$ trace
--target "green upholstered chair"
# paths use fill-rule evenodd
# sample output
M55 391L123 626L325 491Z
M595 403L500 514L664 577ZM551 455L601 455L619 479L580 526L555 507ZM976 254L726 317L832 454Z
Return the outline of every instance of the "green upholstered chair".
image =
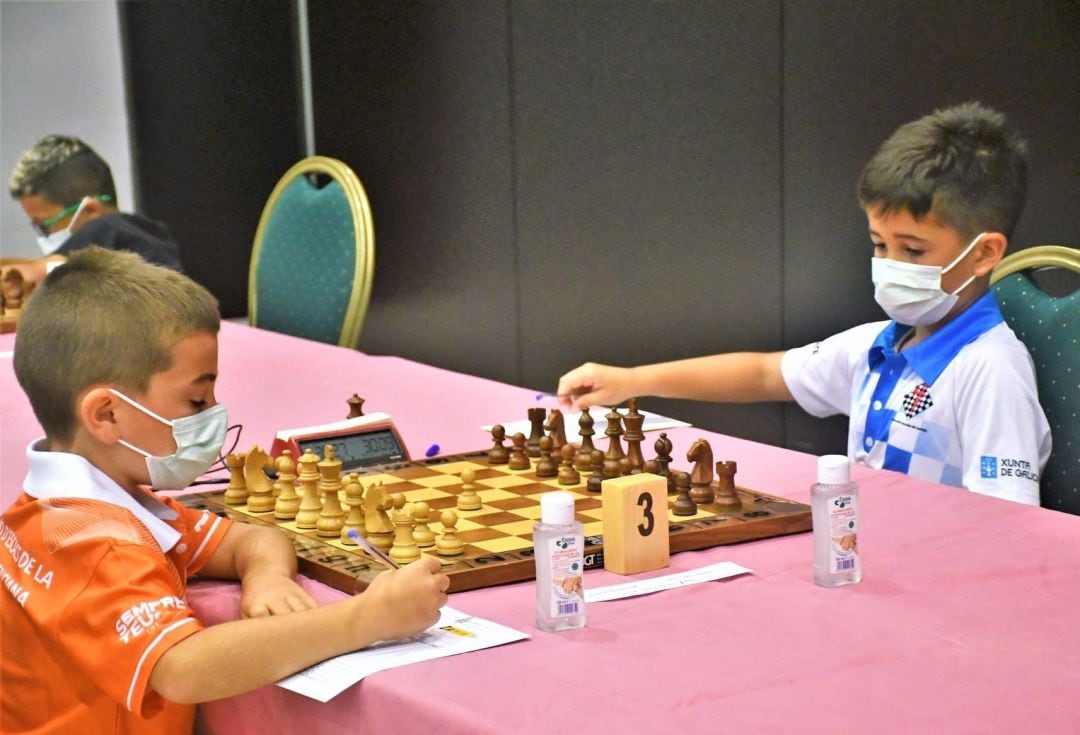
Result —
M314 156L300 161L284 174L267 200L256 233L249 271L248 321L253 326L343 346L356 347L369 301L374 267L374 231L370 206L360 181L347 165L330 157Z
M1080 290L1076 287L1080 274L1080 250L1063 246L1045 245L1022 250L1003 259L994 270L991 280L996 299L1008 324L1028 348L1034 361L1040 401L1051 426L1053 447L1051 456L1041 478L1041 504L1045 507L1080 515L1080 367ZM1046 269L1060 269L1056 296L1039 287L1031 276L1054 276Z

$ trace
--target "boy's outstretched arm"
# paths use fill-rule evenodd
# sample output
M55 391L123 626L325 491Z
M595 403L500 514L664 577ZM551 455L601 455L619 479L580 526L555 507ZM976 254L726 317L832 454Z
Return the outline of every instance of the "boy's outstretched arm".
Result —
M237 523L232 525L212 557L200 571L200 576L240 580L242 585L241 612L245 617L257 617L282 614L315 607L317 603L295 580L297 568L295 550L288 535L272 528L262 528L246 524Z
M560 377L557 392L564 407L579 409L594 405L618 405L630 397L649 396L723 402L789 401L793 398L782 377L780 365L783 353L754 353L743 352L700 357L628 368L586 363Z
M440 571L441 563L432 557L426 556L402 569L379 574L364 593L335 603L290 614L238 620L206 628L176 644L160 657L151 674L150 686L163 697L177 703L197 703L235 695L266 685L325 659L368 646L377 641L411 637L437 622L440 609L446 602L449 579Z

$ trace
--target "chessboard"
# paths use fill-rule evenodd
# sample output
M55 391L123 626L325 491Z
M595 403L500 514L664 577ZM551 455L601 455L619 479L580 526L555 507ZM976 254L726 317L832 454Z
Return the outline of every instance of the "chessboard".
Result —
M491 464L487 451L476 452L360 469L355 479L365 488L381 486L389 494L402 496L409 505L425 503L431 510L428 528L437 536L446 532L440 520L448 509L458 514L454 530L464 546L457 556L441 556L434 545L421 551L441 560L452 592L532 579L535 575L531 532L540 515L539 495L556 489L574 494L577 519L585 525L585 569L603 567L603 511L600 494L590 489L584 472L576 484L561 484L558 478L537 476L537 461L531 458L528 469L511 469L505 464ZM668 516L670 553L674 553L807 531L811 528L810 506L736 485L737 507L722 508L703 502L689 515L674 514L675 496L669 498ZM299 572L349 594L361 591L389 565L353 544L342 542L339 537L319 537L314 530L302 530L294 520L276 520L272 512L252 513L246 504L226 503L225 490L185 496L180 499L189 507L206 509L235 521L274 526L289 534L297 550ZM463 473L470 472L481 506L476 510L457 510ZM344 491L337 493L345 505Z

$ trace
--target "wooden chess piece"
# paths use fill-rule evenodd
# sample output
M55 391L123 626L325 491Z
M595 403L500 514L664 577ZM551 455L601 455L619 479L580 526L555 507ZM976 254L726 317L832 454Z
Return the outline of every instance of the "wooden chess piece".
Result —
M322 507L316 527L318 536L328 538L339 536L345 521L346 514L340 503L340 492L344 488L340 476L343 463L337 457L334 445L326 444L324 457L317 465L320 476L318 485L319 493L322 498Z
M318 468L319 458L309 447L301 457L298 463L300 467L297 482L299 489L300 503L295 522L298 528L308 530L315 529L322 509L322 503L318 490L320 475Z
M705 439L698 439L691 446L687 454L687 461L695 462L691 474L691 486L690 497L699 505L713 503L714 494L712 489L713 469L713 456L711 447Z
M582 410L579 420L579 433L581 440L579 448L575 457L575 466L580 471L588 471L592 469L592 453L595 449L592 438L595 433L594 427L594 420L591 415L588 408Z
M3 311L5 318L13 320L18 319L29 291L21 271L16 268L11 268L2 276L2 293Z
M248 491L244 475L245 454L241 453L234 453L226 456L225 462L230 474L230 481L223 497L224 503L230 505L242 505L247 502Z
M325 500L326 496L332 494L337 496L343 488L340 476L343 464L341 460L336 456L336 449L331 443L324 446L324 457L317 465L320 476L318 487L320 496Z
M599 449L594 449L591 454L591 473L587 480L587 488L588 492L599 493L602 491L602 483L605 478L604 469L605 462L603 453Z
M296 479L295 468L291 450L284 449L274 463L277 479L275 486L278 490L274 508L274 517L281 520L294 519L299 509L300 499L296 492L295 483Z
M392 502L383 484L379 482L368 488L364 497L364 524L367 538L372 545L383 551L388 551L393 544L394 526L387 511L392 506Z
M630 465L630 474L636 474L642 471L645 462L641 449L641 444L644 440L643 425L646 417L638 412L636 398L630 398L629 403L629 410L624 418L625 428L625 437L627 444L626 456Z
M492 438L494 443L488 454L488 461L490 465L508 464L509 460L509 450L505 447L503 443L505 439L505 430L504 426L500 424L495 424L491 430Z
M413 515L410 508L403 508L393 510L392 519L395 527L393 543L389 552L389 557L402 566L414 562L420 558L420 550L413 536Z
M429 528L430 514L430 508L427 503L422 501L413 504L413 513L414 527L412 533L417 546L421 548L429 548L435 545L436 538L434 532Z
M364 489L356 473L349 473L344 480L345 503L348 508L347 516L341 530L340 539L343 544L356 547L357 543L351 536L350 532L354 531L361 536L365 535L364 519L363 496Z
M566 444L566 439L563 413L558 409L553 407L550 411L544 427L552 441L552 455L560 458L562 446Z
M253 513L268 513L274 510L275 503L272 484L263 469L270 464L270 459L266 452L256 445L246 454L243 471L245 484L248 490L247 509Z
M457 514L452 510L444 510L439 518L444 530L443 534L438 538L436 546L436 553L442 556L454 556L462 554L464 550L464 543L456 534Z
M671 441L665 432L661 432L653 447L657 453L656 460L658 467L658 474L667 478L669 493L675 492L675 478L669 468L670 464L673 460L671 453L673 446Z
M542 436L539 442L539 447L540 455L536 465L536 473L537 477L546 478L555 477L558 473L558 469L552 457L552 439L548 436Z
M475 481L475 471L470 468L467 468L461 472L461 490L457 499L457 506L458 510L467 511L480 510L482 507L482 501L476 491L474 483Z
M508 467L513 470L527 470L531 468L531 462L528 456L526 448L526 439L523 433L517 432L512 439L512 447L509 454Z
M580 475L574 464L574 459L576 452L575 448L570 444L564 444L561 450L562 462L559 468L558 477L558 481L560 485L577 485L580 481Z
M526 443L526 452L529 457L539 457L539 444L540 438L544 436L544 422L546 414L546 409L542 407L534 407L528 409L528 417L531 423L531 427L530 434Z
M610 443L605 457L603 470L605 479L622 476L622 469L620 462L625 455L622 448L620 439L622 435L621 421L622 417L613 407L606 416L607 424L605 435L609 437Z
M316 525L316 535L323 538L332 538L340 536L342 528L346 519L346 514L341 505L339 493L335 490L328 490L323 494L322 505Z
M717 507L726 510L739 510L743 506L737 491L734 478L737 468L736 461L720 461L715 464L718 482L714 501Z
M354 393L347 401L349 408L347 419L351 419L360 417L364 415L362 409L365 399L361 398L358 394Z
M650 474L660 475L660 467L659 463L654 459L650 460L647 460L643 466L642 472Z
M696 514L697 510L697 505L691 496L691 479L689 474L685 472L676 472L674 475L676 486L677 496L672 506L672 511L674 515L681 516L692 516Z

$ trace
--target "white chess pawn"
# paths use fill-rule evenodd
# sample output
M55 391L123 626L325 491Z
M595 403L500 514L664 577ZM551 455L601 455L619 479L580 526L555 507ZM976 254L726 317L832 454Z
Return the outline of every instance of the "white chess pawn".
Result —
M444 534L440 536L436 545L436 550L439 555L446 556L453 556L462 554L464 550L464 543L456 534L457 514L452 510L444 510L440 517L440 521L444 527Z
M428 524L430 517L430 509L428 503L420 501L414 504L414 511L413 516L415 524L413 531L413 537L418 547L425 548L429 548L435 545L436 535L430 528Z
M464 469L461 474L462 485L461 486L461 491L457 499L457 508L464 511L479 510L482 508L482 502L475 489L475 471L471 469Z

